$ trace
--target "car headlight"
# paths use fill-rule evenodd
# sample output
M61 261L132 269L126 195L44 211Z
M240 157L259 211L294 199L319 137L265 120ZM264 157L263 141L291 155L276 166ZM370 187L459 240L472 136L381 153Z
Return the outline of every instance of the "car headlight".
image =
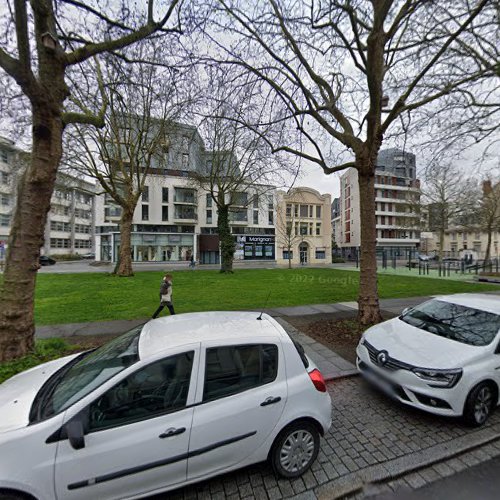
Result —
M457 384L463 373L463 369L456 369L444 370L434 369L415 368L411 371L417 376L428 383L429 387L452 388Z

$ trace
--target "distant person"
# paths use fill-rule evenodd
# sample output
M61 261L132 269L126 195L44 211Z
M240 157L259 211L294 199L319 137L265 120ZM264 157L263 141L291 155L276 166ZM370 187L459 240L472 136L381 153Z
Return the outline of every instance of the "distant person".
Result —
M191 256L189 266L192 269L194 269L196 265L196 261L194 260L194 256Z
M166 305L171 315L174 315L175 313L172 301L172 277L169 273L164 275L160 288L160 304L158 308L153 315L152 318L157 318L160 313Z

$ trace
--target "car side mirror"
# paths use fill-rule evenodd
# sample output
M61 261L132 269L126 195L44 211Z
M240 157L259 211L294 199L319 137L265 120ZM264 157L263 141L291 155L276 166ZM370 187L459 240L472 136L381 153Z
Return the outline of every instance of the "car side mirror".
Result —
M82 421L78 419L70 420L66 425L66 432L70 445L76 450L84 448L85 446L84 430Z
M500 354L500 341L495 350L495 354Z
M405 307L407 308L404 308L401 314L401 315L405 315L410 309L410 307Z

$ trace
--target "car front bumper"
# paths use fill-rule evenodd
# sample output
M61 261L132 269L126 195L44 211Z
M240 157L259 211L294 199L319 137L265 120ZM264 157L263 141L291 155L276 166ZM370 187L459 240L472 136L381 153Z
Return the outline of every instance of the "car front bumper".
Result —
M359 372L371 383L393 398L404 404L438 415L449 416L462 416L465 400L464 392L461 387L461 380L454 388L439 388L431 387L409 370L401 370L389 371L373 363L366 348L360 344L357 348L357 359L356 364Z

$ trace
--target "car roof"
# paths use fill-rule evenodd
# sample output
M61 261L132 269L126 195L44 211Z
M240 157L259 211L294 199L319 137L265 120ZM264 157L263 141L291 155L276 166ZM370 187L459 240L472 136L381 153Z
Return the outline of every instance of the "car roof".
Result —
M435 296L436 299L485 311L500 315L500 296L487 294L471 293L463 293L444 296Z
M139 358L144 359L150 357L164 350L192 343L216 340L229 340L265 337L276 337L277 340L286 334L280 325L271 317L267 314L262 314L261 321L257 319L261 313L257 312L223 311L188 313L164 317L152 320L145 324L141 332L139 343Z

